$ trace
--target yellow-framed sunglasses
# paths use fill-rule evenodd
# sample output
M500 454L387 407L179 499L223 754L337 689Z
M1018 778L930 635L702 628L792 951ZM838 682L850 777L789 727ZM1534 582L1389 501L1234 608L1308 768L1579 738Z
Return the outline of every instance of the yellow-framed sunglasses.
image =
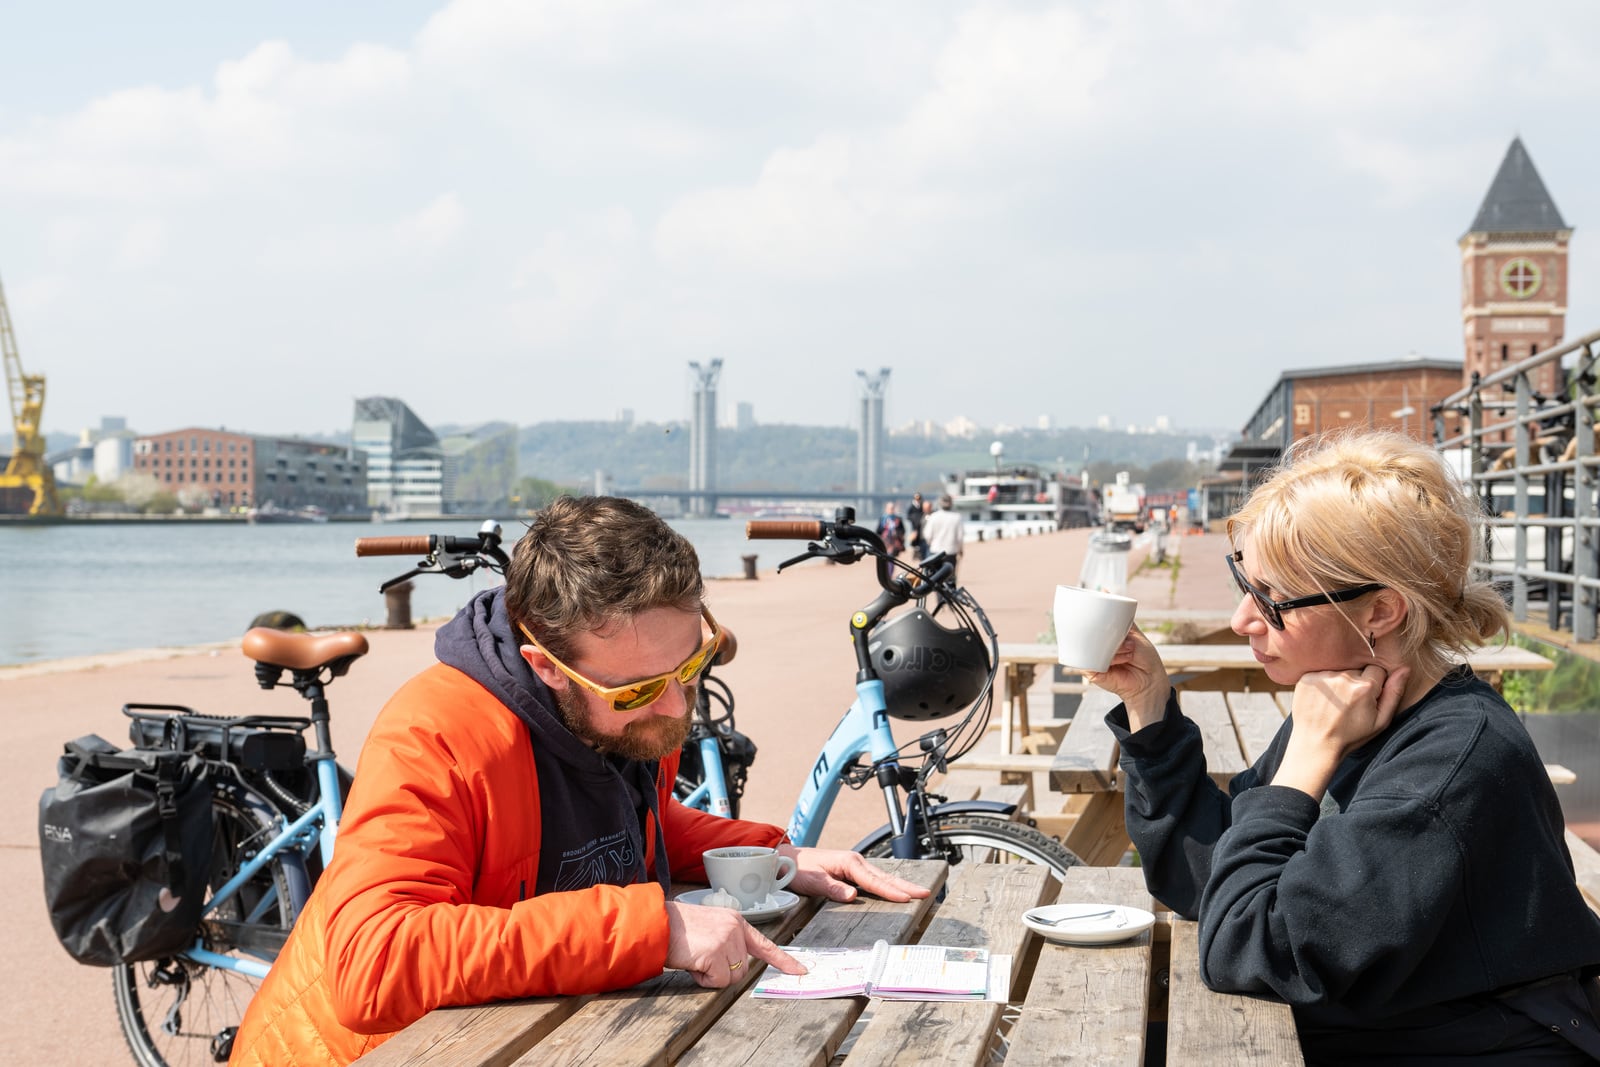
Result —
M672 671L621 686L602 686L568 666L552 654L519 622L518 627L530 644L568 678L582 688L608 701L614 711L629 712L641 709L655 702L666 690L669 682L675 679L684 686L692 685L710 665L720 647L723 632L707 608L702 607L701 617L711 630L711 635L697 651Z

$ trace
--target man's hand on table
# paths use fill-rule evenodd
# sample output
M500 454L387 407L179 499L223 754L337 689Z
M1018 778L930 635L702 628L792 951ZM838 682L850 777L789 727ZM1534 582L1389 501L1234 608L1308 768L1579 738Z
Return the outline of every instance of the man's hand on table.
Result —
M788 889L798 894L821 897L840 902L849 902L857 896L858 888L888 901L903 902L929 896L929 889L888 874L854 851L805 848L782 844L778 849L780 854L792 856L796 860L797 871Z
M665 905L669 921L669 940L666 967L688 971L699 985L712 988L726 987L743 976L751 957L774 965L785 974L804 974L807 970L782 949L748 924L737 911L727 908L692 905L670 901Z

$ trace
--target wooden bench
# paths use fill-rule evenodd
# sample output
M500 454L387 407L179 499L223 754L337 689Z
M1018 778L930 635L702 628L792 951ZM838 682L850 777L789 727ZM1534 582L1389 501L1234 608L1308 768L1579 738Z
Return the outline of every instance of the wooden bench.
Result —
M1028 781L1013 781L1005 771L998 782L970 768L950 772L931 785L931 790L953 802L975 800L1003 803L1016 806L1018 817L1032 807L1034 803L1031 775Z

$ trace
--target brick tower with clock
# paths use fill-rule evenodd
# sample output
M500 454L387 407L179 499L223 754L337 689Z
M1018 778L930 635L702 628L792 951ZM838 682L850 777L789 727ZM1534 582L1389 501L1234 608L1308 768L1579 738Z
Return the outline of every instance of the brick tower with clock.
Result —
M1519 138L1513 140L1468 231L1460 239L1462 270L1462 316L1465 351L1463 385L1469 384L1473 372L1486 376L1560 343L1563 336L1567 299L1568 246L1572 231L1562 218ZM1559 368L1553 361L1536 369L1531 385L1546 396L1555 394L1559 386Z

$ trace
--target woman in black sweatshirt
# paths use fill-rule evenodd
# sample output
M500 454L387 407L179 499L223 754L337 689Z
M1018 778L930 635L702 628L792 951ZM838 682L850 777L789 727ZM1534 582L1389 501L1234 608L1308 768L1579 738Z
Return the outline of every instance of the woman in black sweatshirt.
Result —
M1309 441L1229 519L1229 565L1243 598L1231 621L1273 681L1294 687L1291 715L1262 757L1223 791L1206 775L1200 732L1183 714L1157 654L1142 632L1132 631L1107 671L1088 678L1124 700L1107 717L1121 744L1127 823L1153 895L1182 915L1198 918L1202 976L1216 990L1275 994L1293 1004L1306 1058L1310 1063L1581 1063L1600 1058L1600 923L1576 888L1557 799L1532 741L1505 700L1459 663L1465 651L1507 630L1506 606L1491 586L1470 573L1482 537L1478 505L1434 450L1398 434L1372 433Z

